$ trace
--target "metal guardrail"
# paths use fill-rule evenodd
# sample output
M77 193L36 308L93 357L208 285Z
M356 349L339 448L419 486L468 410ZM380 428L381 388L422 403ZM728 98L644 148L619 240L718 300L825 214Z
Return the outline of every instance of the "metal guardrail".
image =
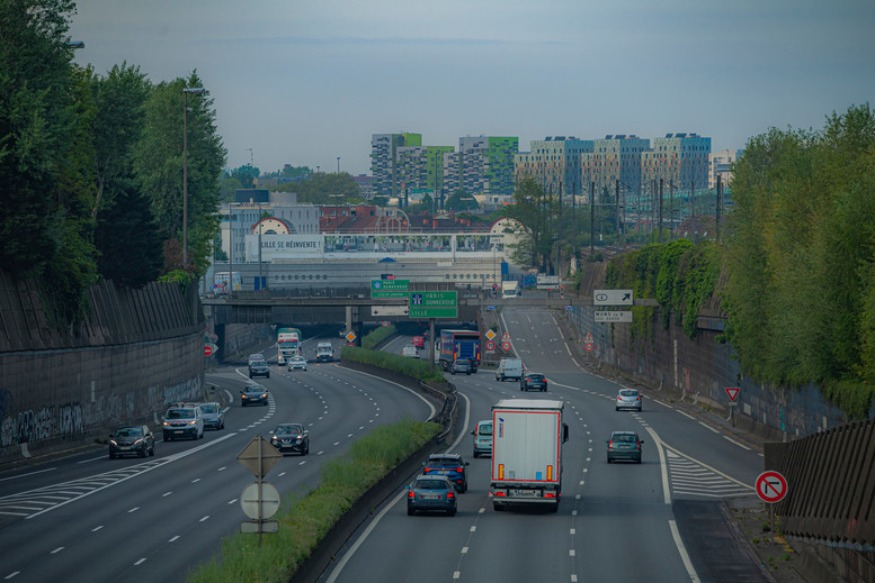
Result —
M875 544L875 419L851 423L785 444L766 444L765 468L780 471L787 480L787 497L776 505L775 510L780 519L780 529L787 535L823 540L838 545L872 549Z

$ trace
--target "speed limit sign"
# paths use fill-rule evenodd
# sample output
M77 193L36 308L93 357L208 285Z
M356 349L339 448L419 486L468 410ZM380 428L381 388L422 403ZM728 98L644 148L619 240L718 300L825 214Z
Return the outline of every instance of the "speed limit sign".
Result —
M509 351L511 347L511 346L510 342L506 341L504 341L501 346L504 351Z

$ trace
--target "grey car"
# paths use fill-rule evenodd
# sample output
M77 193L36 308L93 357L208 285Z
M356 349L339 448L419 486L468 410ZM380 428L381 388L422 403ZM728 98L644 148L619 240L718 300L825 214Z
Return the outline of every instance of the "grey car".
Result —
M469 359L461 358L463 359L456 359L451 366L450 369L451 374L454 375L458 373L470 375L474 371L472 363Z
M112 459L126 455L136 455L140 457L155 456L154 436L148 426L125 426L117 429L114 433L109 436L109 458Z
M199 406L195 404L183 404L186 406L181 406L169 408L164 415L163 426L163 438L165 442L178 438L199 439L203 438L204 434L204 426L202 412Z
M265 376L266 378L270 378L270 369L266 359L264 359L263 355L251 355L249 361L248 368L249 366L249 377L252 378L256 376Z
M607 443L607 463L612 463L618 461L631 461L640 465L642 458L642 445L644 441L640 439L637 433L630 431L614 431Z
M407 488L407 515L412 516L418 512L435 511L443 512L453 517L457 511L457 496L455 487L446 476L432 475L419 475Z
M639 411L639 412L643 410L643 401L641 395L638 390L635 389L621 388L618 392L616 399L615 409L618 411L622 409L630 409Z
M204 427L219 430L224 429L224 410L218 402L204 402L199 404L200 409L201 409L204 422Z
M287 453L295 453L305 456L309 454L309 432L299 423L282 423L270 432L270 443L278 450L285 455Z

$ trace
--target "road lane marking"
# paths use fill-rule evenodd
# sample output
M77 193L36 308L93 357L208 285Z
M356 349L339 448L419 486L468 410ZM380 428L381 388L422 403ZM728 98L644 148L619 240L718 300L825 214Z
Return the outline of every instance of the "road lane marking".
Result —
M691 583L699 583L700 581L681 538L675 520L669 520L669 525L672 536L680 554L683 563L690 577Z

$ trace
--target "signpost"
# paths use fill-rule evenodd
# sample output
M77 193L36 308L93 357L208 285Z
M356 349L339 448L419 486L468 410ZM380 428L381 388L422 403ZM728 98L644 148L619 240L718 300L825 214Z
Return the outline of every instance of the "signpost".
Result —
M496 344L494 341L490 340L486 342L486 348L487 352L494 352L496 348Z
M594 339L591 333L588 332L585 337L584 343L584 347L587 352L592 352L594 348Z
M409 285L409 280L386 280L381 279L377 280L371 280L371 289L370 291L371 299L383 299L392 298L401 299L407 297Z
M491 329L489 329L485 334L487 340L494 340L496 336L496 333Z
M409 306L371 306L371 312L372 316L408 316L409 312Z
M346 339L349 344L353 343L357 337L355 333L351 331L349 331L345 336Z
M788 488L786 478L779 472L770 470L762 473L758 476L755 483L757 494L761 500L767 503L772 504L779 502L786 496Z
M503 350L506 352L509 352L511 348L511 343L508 341L503 341L501 345Z
M593 305L598 306L632 306L634 302L633 299L633 290L627 289L625 290L594 290L593 295Z
M213 355L214 351L211 345L207 344L204 348L204 357L208 357Z
M241 522L241 532L252 533L259 533L259 547L262 533L277 533L278 525L275 521L265 520L272 517L279 507L280 500L278 491L271 484L263 482L263 478L278 462L284 456L278 450L267 442L261 435L256 435L246 446L237 457L238 461L257 478L256 482L246 487L241 496L241 506L245 514L253 521Z
M408 292L409 302L409 318L416 319L446 318L453 319L458 318L458 308L457 299L458 293L455 291L419 291L415 292Z
M735 426L735 412L737 405L737 399L740 393L741 389L738 387L725 387L724 390L730 400L729 407L730 405L729 415L728 419L733 427Z
M631 311L594 311L594 322L601 322L630 323L633 321L633 315Z

